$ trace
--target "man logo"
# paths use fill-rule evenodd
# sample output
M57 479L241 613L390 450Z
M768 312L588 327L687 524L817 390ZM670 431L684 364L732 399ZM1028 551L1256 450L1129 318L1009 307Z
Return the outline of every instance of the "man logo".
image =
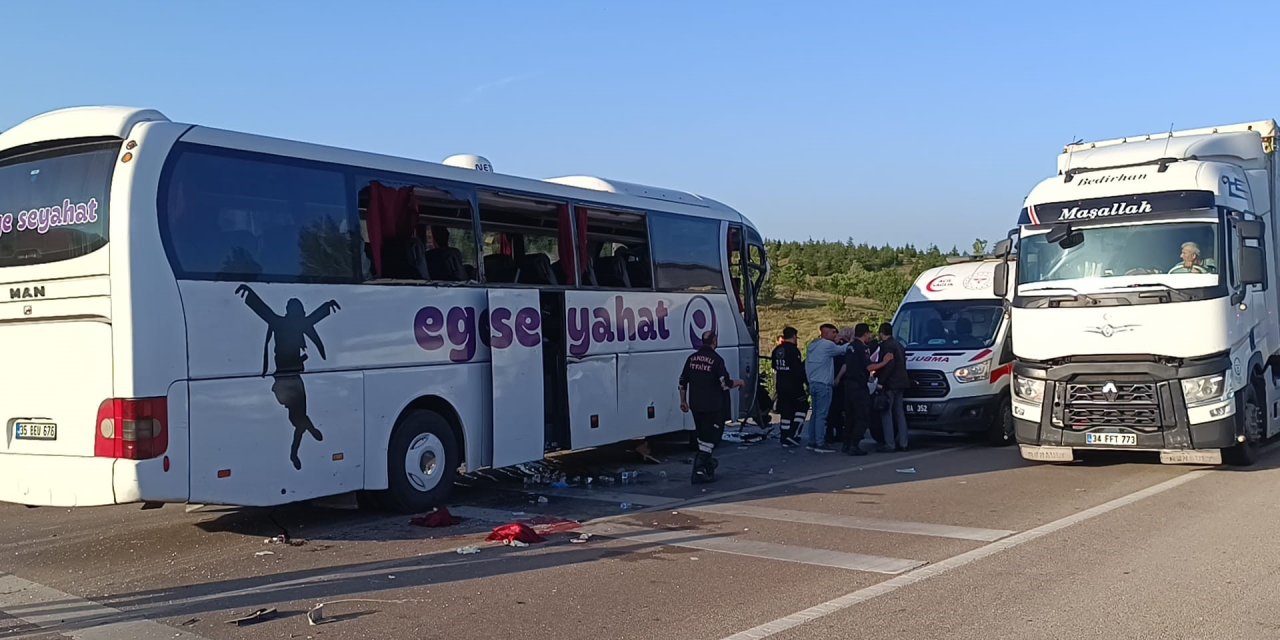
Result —
M1118 389L1114 382L1108 382L1103 385L1102 392L1105 399L1109 402L1115 402L1118 396Z

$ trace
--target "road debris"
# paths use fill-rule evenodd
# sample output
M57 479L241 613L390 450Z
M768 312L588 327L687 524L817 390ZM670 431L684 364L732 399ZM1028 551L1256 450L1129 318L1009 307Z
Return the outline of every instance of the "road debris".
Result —
M591 538L593 534L587 533L582 533L577 537L570 540L571 543L580 544L588 542Z
M481 549L477 546L473 545L469 545L456 549L455 552L459 555L469 555L476 554L480 553Z
M326 609L338 604L353 603L402 604L420 602L422 600L390 600L368 599L346 599L320 603L312 607L306 614L309 626L316 626L340 621L347 618L353 617L357 614L341 614L330 617L326 616Z
M906 468L896 469L896 472L902 474L916 474L917 470L913 467Z
M276 555L274 551L259 551L254 554L255 557L273 556Z
M277 613L276 608L260 608L245 616L227 621L228 624L234 624L238 626L243 626L267 620L274 618Z
M463 519L451 514L447 508L440 507L427 514L411 519L409 525L430 528L437 528L453 526L461 523Z
M496 527L485 540L493 542L500 541L510 544L511 541L519 541L527 544L544 542L545 539L525 523L519 522Z

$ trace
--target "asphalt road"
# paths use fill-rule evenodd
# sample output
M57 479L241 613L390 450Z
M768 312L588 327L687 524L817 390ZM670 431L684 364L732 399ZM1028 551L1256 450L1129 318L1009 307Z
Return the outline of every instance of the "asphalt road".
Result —
M1251 470L1161 466L1151 458L1131 455L1060 466L1025 464L1015 452L944 437L924 437L910 453L850 457L779 449L776 440L752 446L725 445L717 484L691 487L686 451L658 448L659 465L622 450L590 452L555 461L569 477L590 475L593 485L563 489L502 474L472 479L449 507L465 521L439 530L412 526L406 517L366 513L336 503L258 510L117 507L75 510L0 505L0 638L85 638L89 640L279 638L541 638L599 640L614 638L912 638L1280 638L1280 545L1275 542L1280 456L1271 454ZM519 548L484 542L493 526L531 518L533 523L557 523L545 542ZM263 607L275 611L252 625L229 623ZM321 602L325 624L310 626L305 613ZM624 485L617 478L622 470L641 472ZM294 544L267 542L284 531Z

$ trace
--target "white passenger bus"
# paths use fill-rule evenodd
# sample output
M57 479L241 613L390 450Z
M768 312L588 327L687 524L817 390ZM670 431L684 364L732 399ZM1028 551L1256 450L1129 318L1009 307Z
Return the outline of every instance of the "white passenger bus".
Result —
M679 410L676 377L703 330L716 329L730 369L749 382L731 403L739 415L752 407L759 346L754 298L768 269L761 236L746 218L719 202L685 193L581 176L536 180L495 174L482 158L436 164L175 123L153 110L90 106L41 114L0 134L0 294L0 337L6 364L0 398L0 500L33 505L74 506L177 502L257 506L360 491L397 510L420 510L445 498L458 472L538 460L548 452L586 448L693 427Z

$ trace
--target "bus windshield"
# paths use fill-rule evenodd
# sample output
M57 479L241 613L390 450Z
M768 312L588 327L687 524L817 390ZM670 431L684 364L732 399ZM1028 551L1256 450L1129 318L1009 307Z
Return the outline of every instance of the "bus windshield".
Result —
M1004 308L1001 299L986 300L963 300L916 302L903 305L896 318L894 325L898 340L908 349L948 349L971 350L986 348L992 345L1004 314Z
M97 250L107 243L110 180L120 141L79 144L27 153L0 160L0 267L48 263L82 256Z

